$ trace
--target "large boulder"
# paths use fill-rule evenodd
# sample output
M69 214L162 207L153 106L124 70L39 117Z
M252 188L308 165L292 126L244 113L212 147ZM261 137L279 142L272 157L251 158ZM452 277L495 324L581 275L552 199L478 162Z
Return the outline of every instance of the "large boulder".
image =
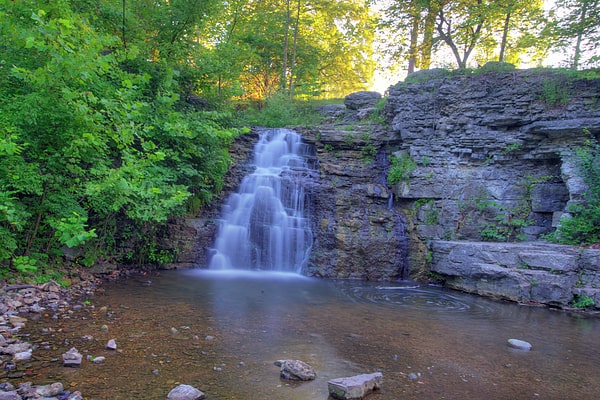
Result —
M283 379L290 380L305 381L314 380L316 377L316 373L313 367L306 363L302 361L298 360L277 360L274 364L280 367L280 377Z
M344 103L347 108L351 110L361 110L359 109L374 107L376 104L382 97L380 93L372 91L361 91L350 94L344 98Z
M167 400L198 400L205 399L205 394L191 385L181 384L170 391L167 397Z

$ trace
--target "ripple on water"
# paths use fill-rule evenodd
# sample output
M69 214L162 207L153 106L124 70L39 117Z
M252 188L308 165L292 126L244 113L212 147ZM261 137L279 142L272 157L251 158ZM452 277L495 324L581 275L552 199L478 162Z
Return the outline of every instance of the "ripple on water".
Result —
M495 303L486 299L482 299L469 295L455 292L451 293L441 288L421 285L414 282L400 282L392 284L378 285L367 285L363 283L356 285L346 282L337 282L336 285L343 294L355 302L405 307L414 310L445 313L452 312L462 313L467 312L474 315L481 314L487 314L493 311Z

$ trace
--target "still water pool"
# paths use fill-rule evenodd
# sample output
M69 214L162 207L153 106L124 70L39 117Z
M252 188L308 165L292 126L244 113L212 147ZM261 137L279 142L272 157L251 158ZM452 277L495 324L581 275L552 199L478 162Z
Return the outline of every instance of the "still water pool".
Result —
M169 390L179 383L190 384L202 390L209 399L264 400L281 399L300 400L327 399L327 380L334 378L381 371L384 377L383 389L369 399L597 399L600 392L600 319L541 308L502 303L438 288L402 283L374 283L318 280L294 275L187 270L165 272L158 276L136 278L104 285L105 293L91 299L92 305L56 322L48 316L28 325L32 340L41 346L33 353L41 364L33 381L60 381L91 399L165 399ZM315 381L300 383L281 382L274 360L299 359L313 365L318 375ZM86 356L107 356L106 361L98 366L86 361L80 368L64 368L59 360L61 354L74 345ZM529 341L534 347L529 353L507 347L509 337ZM107 339L116 338L118 351L104 350Z

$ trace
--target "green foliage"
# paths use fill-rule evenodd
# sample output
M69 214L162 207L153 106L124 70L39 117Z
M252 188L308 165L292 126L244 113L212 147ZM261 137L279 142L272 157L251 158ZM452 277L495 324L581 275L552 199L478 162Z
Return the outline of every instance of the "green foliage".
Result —
M344 142L349 146L353 146L355 138L353 133L348 133L344 135Z
M593 298L587 295L575 295L575 297L571 304L572 304L573 307L581 309L590 308L595 306L595 302Z
M361 156L366 163L368 164L372 162L377 153L377 150L373 144L371 135L366 133L361 134L361 139L365 142L361 148Z
M6 35L0 67L0 266L4 275L14 273L42 277L49 266L65 263L64 250L70 247L77 256L75 264L91 265L100 257L119 259L122 238L116 231L124 225L149 227L147 239L153 241L156 228L173 216L184 214L192 197L196 208L210 200L221 188L229 162L227 147L238 131L224 128L232 118L224 112L180 110L179 94L189 78L185 63L155 59L151 62L148 53L158 49L175 54L180 51L177 44L146 47L147 43L134 41L138 33L132 28L126 50L122 42L101 19L115 4L108 2L88 11L88 3L79 3L75 12L69 1L50 2L14 2L8 10L0 6L1 30ZM153 261L167 259L158 249ZM153 257L137 257L141 260Z
M394 185L403 182L408 182L409 178L412 173L416 169L417 165L408 155L404 155L400 156L394 156L390 157L391 166L388 172L387 177L387 181L390 185Z
M562 106L568 103L571 97L569 89L567 85L563 80L544 80L540 97L541 101L551 107Z
M584 245L598 243L600 242L600 146L596 143L591 143L586 146L576 149L569 161L574 163L588 188L582 202L572 204L568 210L571 216L561 218L560 224L556 231L551 235L549 235L548 239L555 242L574 245Z
M505 155L509 154L512 152L518 151L522 146L522 143L518 142L514 142L514 143L509 144L502 150L502 154Z
M321 121L321 116L313 110L312 103L296 100L291 100L289 94L282 92L278 92L267 98L264 104L258 103L243 110L239 114L240 124L250 126L259 126L277 128L277 127L306 126L316 125Z
M531 224L529 217L530 211L530 206L525 202L521 205L510 208L500 205L494 201L483 201L479 200L476 207L481 211L488 209L493 209L494 216L493 221L485 224L479 233L484 241L493 241L504 242L524 240L521 230Z
M514 71L516 67L512 64L507 62L491 61L487 61L480 69L479 67L479 72L503 72Z

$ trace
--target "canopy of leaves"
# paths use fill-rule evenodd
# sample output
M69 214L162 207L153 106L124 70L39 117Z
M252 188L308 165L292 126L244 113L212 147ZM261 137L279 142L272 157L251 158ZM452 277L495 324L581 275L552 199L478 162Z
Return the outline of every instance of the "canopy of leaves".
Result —
M565 63L572 68L590 67L598 64L597 47L600 42L600 2L596 0L557 0L551 3L543 0L522 1L512 0L435 0L385 1L375 1L381 4L383 9L378 31L389 59L402 63L406 62L408 71L412 72L415 68L429 69L433 62L434 66L466 68L475 64L482 65L489 61L504 61L518 65L522 63L533 65L540 64L552 50L560 52ZM447 61L449 54L454 58L453 64Z
M23 1L0 5L1 28L3 39L0 66L0 263L4 276L14 269L32 274L50 265L63 262L67 252L76 264L90 265L101 258L111 259L118 256L141 262L153 261L143 251L143 241L128 237L126 232L134 232L136 237L151 240L154 232L172 216L185 213L190 199L206 202L220 189L229 161L227 146L236 131L224 128L217 121L223 117L215 112L183 112L180 108L181 77L176 60L148 59L150 53L181 54L176 34L184 37L187 28L170 36L171 44L162 39L149 44L131 37L126 46L116 27L106 23L116 11L109 8L109 2ZM129 246L128 251L119 251L118 246Z

